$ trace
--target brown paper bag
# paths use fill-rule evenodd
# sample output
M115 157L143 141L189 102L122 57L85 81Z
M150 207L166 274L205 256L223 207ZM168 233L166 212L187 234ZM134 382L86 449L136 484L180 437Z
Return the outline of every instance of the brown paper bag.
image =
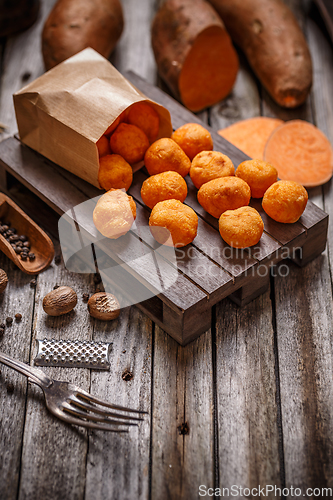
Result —
M158 113L160 117L159 137L170 137L172 130L170 114L164 107L150 100L138 90L115 69L111 63L92 49L88 48L61 63L14 94L14 104L19 133L21 141L54 162L99 188L98 180L99 158L96 142L123 111L135 102L148 101Z

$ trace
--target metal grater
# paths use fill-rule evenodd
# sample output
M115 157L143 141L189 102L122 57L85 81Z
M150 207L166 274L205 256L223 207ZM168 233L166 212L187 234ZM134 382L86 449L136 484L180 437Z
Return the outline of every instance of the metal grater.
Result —
M110 364L108 358L111 346L110 343L87 341L46 339L40 340L37 339L38 345L38 353L34 361L35 366L54 366L71 367L90 368L102 370L110 370Z

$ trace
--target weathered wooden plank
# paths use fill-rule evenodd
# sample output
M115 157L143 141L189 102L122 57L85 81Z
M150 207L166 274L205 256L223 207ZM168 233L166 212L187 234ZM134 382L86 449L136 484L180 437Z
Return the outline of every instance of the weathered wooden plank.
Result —
M3 65L3 72L1 82L0 109L0 121L5 124L7 128L0 138L2 139L16 132L17 128L12 96L12 94L42 74L45 70L41 50L41 33L44 22L56 0L43 0L40 4L40 11L36 22L29 30L7 39Z
M21 478L18 499L33 498L82 498L84 492L87 445L86 430L76 428L61 421L49 413L45 406L44 399L39 388L32 385L28 392L27 409L22 454ZM31 357L31 364L37 352L36 338L44 338L92 340L93 323L89 318L86 304L82 300L82 294L86 292L92 292L93 284L91 277L82 275L74 275L65 270L63 265L53 265L39 277L36 290L36 301L35 305ZM56 284L72 286L78 296L78 303L74 311L66 315L57 317L50 317L45 314L42 308L42 299ZM90 371L86 369L53 367L46 367L42 369L52 378L69 381L89 391L90 385Z
M332 296L327 257L325 253L300 270L291 264L288 276L276 275L274 286L276 309L276 329L280 379L281 405L285 474L285 484L287 488L298 487L304 492L307 487L311 488L332 487L332 461L333 451L331 438L333 421L332 374L332 350L331 335L332 313ZM314 90L311 96L313 112L310 108L310 97L301 108L291 111L274 109L273 113L264 106L265 113L285 119L302 118L310 121L317 116L316 100L319 104L318 111L323 105L323 96L330 86L330 82L327 78L328 67L327 62L328 52L318 36L316 46L309 24L308 26L310 49L314 54ZM322 189L318 187L309 191L310 199L322 207ZM325 101L325 109L321 116L332 116L331 99ZM296 15L303 17L300 23L304 25L304 11L298 9L302 2L292 2L292 7L296 7ZM307 223L305 214L305 228Z
M105 400L114 402L127 407L140 409L148 412L138 426L130 429L129 434L119 435L95 431L89 434L89 450L87 460L87 464L85 496L86 500L115 498L120 499L147 499L149 489L150 424L152 349L152 322L134 306L122 311L120 317L112 322L95 321L93 339L97 341L112 342L112 350L110 356L111 370L107 372L92 371L90 391ZM125 381L122 376L126 370L131 373Z
M198 339L184 348L179 347L173 340L160 329L156 327L155 336L153 387L154 398L153 403L152 464L152 483L151 498L168 499L181 499L198 498L199 484L213 484L214 479L213 464L213 403L211 357L211 335L209 331Z
M279 443L277 417L274 347L274 334L272 324L272 307L268 291L241 310L226 299L216 306L216 357L219 445L219 462L220 488L229 488L231 498L231 485L237 485L251 489L259 486L274 485L280 487ZM272 495L267 498L276 498ZM207 487L212 485L204 483Z
M23 430L24 426L27 383L27 378L0 363L0 403L1 407L0 430L0 447L1 451L0 458L0 496L4 499L11 499L16 498L18 489ZM32 277L24 274L17 268L13 269L11 261L4 254L0 253L0 268L5 270L9 280L6 290L0 296L0 323L6 323L6 317L14 317L16 313L22 314L22 322L16 322L14 318L12 326L6 327L4 335L0 340L0 350L5 353L24 362L28 363L31 338L32 316L35 290L29 284Z

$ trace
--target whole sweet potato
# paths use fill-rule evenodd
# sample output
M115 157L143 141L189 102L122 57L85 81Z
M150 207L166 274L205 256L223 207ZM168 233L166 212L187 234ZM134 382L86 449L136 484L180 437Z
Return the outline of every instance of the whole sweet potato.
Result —
M278 104L282 106L291 108L302 104L306 99L312 84L312 65L310 53L304 36L291 10L280 0L208 0L221 17L234 42L244 51L252 68L263 85Z
M178 98L192 111L197 111L214 104L228 95L232 88L236 78L238 69L238 57L222 22L215 10L205 0L166 0L157 13L152 24L152 46L160 75L174 94Z
M124 23L122 7L119 0L58 0L45 23L42 35L42 49L44 61L46 69L49 69L66 59L86 48L91 47L105 57L109 57L122 33Z

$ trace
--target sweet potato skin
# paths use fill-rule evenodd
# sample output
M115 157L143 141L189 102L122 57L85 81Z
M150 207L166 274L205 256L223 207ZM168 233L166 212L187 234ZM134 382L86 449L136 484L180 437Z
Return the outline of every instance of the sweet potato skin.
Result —
M108 59L121 35L124 24L123 13L120 0L58 0L45 23L42 35L42 50L45 66L47 70L51 68L87 47L91 47Z
M252 68L273 99L281 106L291 108L298 106L305 101L312 84L312 65L310 53L304 36L291 10L280 0L207 0L214 7L221 17L234 42L244 51Z
M237 55L231 43L230 37L226 31L223 23L217 13L206 1L200 0L166 0L162 5L155 16L152 25L151 37L152 45L159 73L163 80L165 81L176 98L180 99L179 84L179 77L186 58L199 34L212 27L216 27L222 30L228 40L230 40L230 52L235 61L235 65L238 70L238 60Z

